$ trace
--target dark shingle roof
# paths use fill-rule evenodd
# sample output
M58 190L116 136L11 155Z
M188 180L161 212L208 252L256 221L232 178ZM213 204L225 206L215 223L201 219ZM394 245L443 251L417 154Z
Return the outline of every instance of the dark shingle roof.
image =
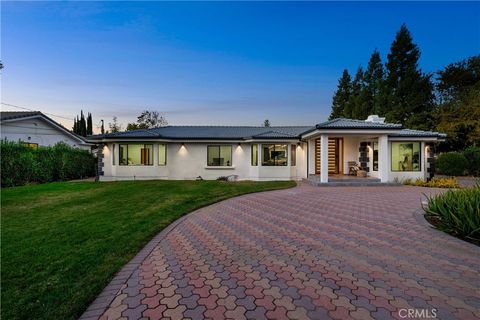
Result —
M111 139L128 139L143 138L147 139L152 138L180 140L237 140L260 139L298 139L304 134L316 130L329 129L381 129L398 130L398 132L390 136L429 137L443 137L447 136L436 132L402 129L402 125L398 124L376 122L339 118L318 124L315 126L287 126L265 127L243 126L168 126L150 129L146 129L91 136L88 138L92 140L100 140L104 138Z
M41 112L39 111L4 111L0 112L0 120L8 120L20 118L28 117L32 116L41 115Z
M389 136L394 137L433 137L446 138L447 135L443 133L436 132L430 131L424 131L408 129L402 129L397 133L389 135Z
M397 124L377 122L373 122L362 120L355 120L342 118L338 118L332 120L317 124L316 127L318 129L398 129L402 128L402 124Z
M126 138L154 138L177 139L233 139L237 140L248 139L261 139L285 138L289 139L294 138L299 138L301 134L312 127L306 126L289 126L267 127L237 126L167 126L158 128L130 131L101 135L91 136L90 139L113 138L119 139Z

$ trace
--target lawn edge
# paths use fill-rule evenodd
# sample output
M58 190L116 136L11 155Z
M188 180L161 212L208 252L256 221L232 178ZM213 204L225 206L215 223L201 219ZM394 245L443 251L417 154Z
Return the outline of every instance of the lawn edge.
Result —
M108 284L88 307L78 319L81 320L97 320L105 312L107 308L115 298L122 287L132 275L135 271L154 249L168 234L193 213L205 207L231 199L239 197L243 197L255 193L262 193L291 189L299 186L299 182L293 181L296 183L291 186L282 188L274 188L265 190L248 192L231 197L221 198L217 200L198 207L190 211L185 213L162 230L156 235L128 262L116 273Z

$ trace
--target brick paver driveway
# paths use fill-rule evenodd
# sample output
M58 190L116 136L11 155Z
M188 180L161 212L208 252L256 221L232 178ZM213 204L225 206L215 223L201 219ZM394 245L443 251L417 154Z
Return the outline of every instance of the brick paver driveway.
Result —
M172 318L249 319L371 319L405 319L435 317L442 319L472 319L480 317L479 276L480 248L432 229L414 217L413 212L421 206L422 193L435 191L413 187L352 187L318 188L302 185L293 189L247 195L225 201L199 210L187 216L175 226L160 234L132 263L126 267L83 316L106 319ZM416 309L418 313L409 318L407 309Z

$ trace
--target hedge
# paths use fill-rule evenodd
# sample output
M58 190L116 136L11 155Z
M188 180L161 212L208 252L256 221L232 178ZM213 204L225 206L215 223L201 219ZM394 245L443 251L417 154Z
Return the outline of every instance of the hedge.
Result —
M71 147L63 143L60 143L52 147L39 147L35 149L16 142L4 141L0 141L1 163L1 187L7 187L23 185L29 183L40 183L78 179L94 176L96 169L96 159L92 154L85 150Z
M450 152L448 153L444 153L439 156L436 163L437 168L440 173L448 176L461 176L465 174L468 164L466 157L462 153L456 152Z
M473 146L467 147L464 152L464 156L466 157L468 164L467 169L470 175L479 176L480 176L480 147Z

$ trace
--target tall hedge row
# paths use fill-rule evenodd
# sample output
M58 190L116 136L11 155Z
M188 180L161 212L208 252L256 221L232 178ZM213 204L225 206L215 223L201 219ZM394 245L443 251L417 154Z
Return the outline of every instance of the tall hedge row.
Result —
M27 183L41 183L77 179L94 176L96 168L96 159L92 154L85 150L74 148L62 143L60 143L52 147L39 147L36 149L14 142L0 141L1 163L1 187L7 187L23 185Z
M461 176L467 174L467 175L480 176L480 147L470 146L462 152L451 152L440 154L436 162L437 170L439 173L450 176Z

